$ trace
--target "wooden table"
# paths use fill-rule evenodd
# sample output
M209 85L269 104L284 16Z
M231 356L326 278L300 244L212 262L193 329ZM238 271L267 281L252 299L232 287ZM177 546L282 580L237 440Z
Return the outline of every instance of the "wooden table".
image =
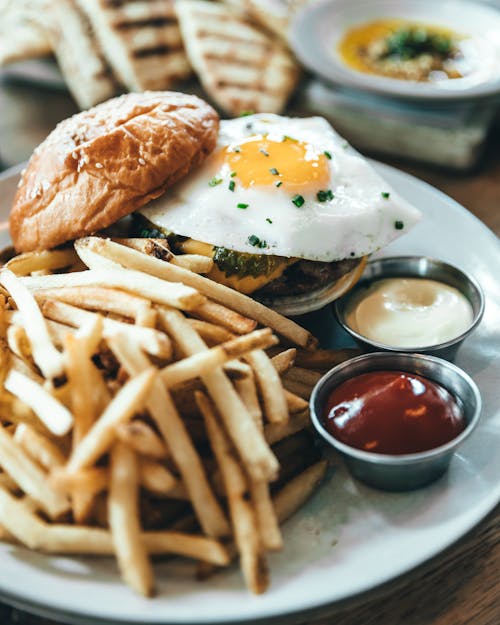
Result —
M323 625L497 625L500 621L500 506L465 537L444 552L408 574L369 593L338 606L332 614L314 622ZM27 159L33 149L48 133L59 120L75 112L75 105L64 91L41 89L32 86L2 82L0 76L0 160L4 168ZM500 127L491 136L483 161L474 173L461 174L440 171L423 166L384 160L434 185L464 205L495 232L500 235ZM5 625L56 625L49 621L35 617L0 604L0 624Z

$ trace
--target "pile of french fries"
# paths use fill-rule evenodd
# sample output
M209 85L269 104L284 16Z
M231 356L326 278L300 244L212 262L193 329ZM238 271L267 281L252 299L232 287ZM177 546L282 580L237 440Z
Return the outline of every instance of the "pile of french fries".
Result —
M124 581L144 596L154 595L155 583L151 558L168 555L191 558L200 579L239 559L246 586L254 593L263 592L270 583L265 554L283 547L280 525L304 503L322 479L326 469L309 434L308 396L322 371L352 355L347 351L315 350L315 339L303 328L253 300L202 276L211 269L211 259L191 255L175 256L158 240L88 238L77 240L72 248L14 256L0 270L0 539L49 553L115 555Z

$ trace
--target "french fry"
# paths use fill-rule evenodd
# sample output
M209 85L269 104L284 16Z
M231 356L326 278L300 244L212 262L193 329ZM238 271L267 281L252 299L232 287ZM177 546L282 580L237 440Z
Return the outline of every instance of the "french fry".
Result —
M278 465L276 459L267 445L260 431L227 377L220 368L216 368L212 371L204 374L201 377L223 420L227 430L241 457L247 470L254 479L273 479L277 475ZM173 309L160 309L159 314L160 322L174 339L186 355L206 351L205 344L179 312Z
M11 369L5 381L4 388L17 397L32 409L32 410L52 433L58 436L63 436L71 429L73 422L73 417L66 407L58 401L38 383L29 377L13 369Z
M307 401L299 396L285 389L284 392L287 403L288 409L290 414L296 414L305 410L307 410L309 405Z
M141 535L138 504L139 470L135 453L120 441L114 443L111 453L110 484L108 503L108 518L116 555L121 573L126 582L139 593L145 596L152 596L154 591L154 578L146 547Z
M173 252L171 251L167 240L159 238L139 237L133 237L131 238L112 238L112 241L131 248L149 256L152 256L166 262L170 262L173 260L174 256Z
M15 498L0 486L0 521L5 528L22 543L32 549L55 554L110 555L114 553L113 539L109 531L97 528L56 524L48 525L33 513L22 499ZM173 531L141 532L141 539L150 555L174 554L212 563L221 566L229 564L230 560L228 552L223 545L214 539Z
M166 281L179 282L197 289L200 293L265 326L270 327L293 343L310 350L317 345L317 340L307 331L295 323L248 297L230 288L178 266L164 262L108 240L95 237L87 237L79 241L79 245L87 248L104 257L109 258L127 268L137 270Z
M264 413L270 423L283 423L288 421L289 416L287 403L280 377L266 353L263 350L259 349L253 351L245 356L246 361L252 366L256 380L264 406Z
M165 334L153 329L125 323L108 318L103 318L103 337L107 339L118 333L125 333L133 340L139 341L147 352L162 359L168 360L172 354L172 349L171 342ZM40 295L40 306L44 315L50 319L79 328L95 319L98 315L92 312L84 310L68 304L54 300L42 299L44 295Z
M313 351L297 350L295 361L295 365L301 367L310 369L327 370L334 367L339 364L362 353L360 349L356 348L347 348L343 349L317 349Z
M313 493L325 475L328 464L326 460L321 460L310 466L304 470L298 475L287 483L274 497L274 505L279 522L283 523L297 511Z
M90 497L94 498L99 493L109 488L109 469L106 467L94 467L89 469L84 469L75 473L68 473L62 468L57 468L52 471L49 478L50 484L54 489L67 494L77 491L84 493Z
M6 288L13 299L21 315L21 322L31 345L31 349L34 360L46 378L53 378L61 376L64 372L64 365L61 353L57 351L51 340L45 321L35 299L21 281L25 278L17 278L9 269L2 269L0 273L0 284Z
M7 345L11 352L26 363L29 363L28 367L32 369L33 363L31 347L25 331L22 326L13 325L9 325L7 329L6 336Z
M92 374L91 370L94 366L90 359L100 341L103 327L102 317L98 316L87 325L81 327L78 335L67 335L65 342L66 368L71 400L71 404L74 420L72 443L74 451L80 442L88 432L94 423L98 415L95 402L91 399L94 394L94 388L92 384ZM73 513L76 522L81 523L88 521L92 508L94 498L92 493L84 492L76 489L71 494Z
M6 268L13 272L16 276L26 276L36 271L60 269L73 265L78 259L76 252L73 248L68 248L59 250L49 250L38 252L29 252L15 256L7 262Z
M288 378L288 373L282 379L283 387L288 391L300 397L305 400L309 400L313 388L311 385L292 379Z
M266 424L264 427L264 435L269 445L273 445L278 442L304 429L310 425L310 418L308 410L292 415L287 423L280 423Z
M286 374L287 379L299 382L312 387L320 380L323 374L319 372L307 369L301 367L295 366L289 369Z
M259 429L262 430L263 426L263 416L258 396L254 377L252 373L251 375L235 381L235 387L243 402Z
M236 337L233 333L219 325L198 319L189 319L190 324L202 338L205 341L211 346L228 341Z
M286 373L293 365L296 355L297 350L295 348L291 348L286 350L279 353L271 358L271 361L276 370L280 375Z
M250 480L249 484L252 503L257 520L258 530L263 548L270 551L280 551L283 547L283 541L276 514L270 495L269 485L263 481L256 481Z
M250 366L240 360L232 360L223 365L223 369L226 374L233 380L239 380L247 378L252 376L252 370Z
M65 496L52 490L48 484L45 473L28 455L17 441L11 435L6 432L4 427L0 427L0 465L20 487L23 491L35 500L51 518L56 518L69 510L69 502Z
M196 273L209 273L213 266L213 259L196 254L190 254L176 255L171 252L165 239L139 238L120 239L114 238L113 241L131 248L158 259L178 265Z
M141 408L154 382L156 375L155 369L150 368L128 381L110 403L104 412L80 442L72 454L66 467L67 473L73 473L90 466L111 447L115 439L115 429L117 425L129 420L137 410Z
M255 349L275 344L277 340L268 328L250 333L207 350L197 352L177 362L163 368L161 372L162 379L168 387L172 387L185 381L209 373L218 367ZM191 328L188 323L187 327Z
M213 493L204 471L202 463L183 422L174 404L163 383L158 380L152 386L147 406L159 430L167 443L190 496L194 510L205 533L214 537L227 535L229 531L229 526L222 510ZM117 336L110 340L110 346L130 375L138 375L150 365L146 357L136 345L128 342Z
M19 279L31 291L36 291L41 289L80 286L97 286L120 289L143 297L159 304L167 305L186 310L192 310L200 306L206 300L203 296L191 287L178 283L167 282L156 277L133 270L123 270L119 268L102 268L66 274L59 274L37 277L24 277ZM138 253L143 258L153 260L146 256ZM169 262L164 265L170 266ZM133 249L129 251L136 253Z
M36 371L31 367L29 361L26 360L18 356L14 353L10 353L9 357L11 369L20 373L24 375L34 381L40 385L44 385L45 382L43 377Z
M249 503L245 500L244 496L247 489L247 482L243 472L231 449L229 440L217 421L217 417L209 400L203 393L197 392L196 399L204 418L211 446L218 462L221 472L227 496L235 540L240 556L241 567L247 585L250 590L257 594L264 592L269 582L267 567L260 543L256 517Z
M171 472L166 467L159 463L143 458L140 465L140 482L142 487L151 492L157 495L167 495L175 487L178 482Z
M136 320L138 315L143 314L144 309L151 309L151 304L143 298L123 291L103 287L87 286L82 286L78 287L70 287L39 290L37 294L49 299L53 299L67 303L77 307L95 311L112 313Z
M39 432L50 438L58 438L49 431L43 423L29 407L15 396L5 393L0 392L0 423L6 423L15 424L26 423Z
M150 306L145 306L138 311L135 320L136 325L141 327L152 328L152 329L156 328L157 320L157 310Z
M167 447L163 441L154 431L149 425L142 421L137 420L121 424L116 429L116 434L119 440L126 444L138 454L147 458L158 459L165 459L169 454Z
M217 324L236 334L245 334L254 330L257 326L257 322L234 311L221 304L208 300L191 312L193 316L211 323Z
M60 467L66 462L65 455L57 445L52 441L38 432L33 428L25 423L22 423L17 426L14 436L14 440L19 443L32 459L44 468L50 471L55 468Z

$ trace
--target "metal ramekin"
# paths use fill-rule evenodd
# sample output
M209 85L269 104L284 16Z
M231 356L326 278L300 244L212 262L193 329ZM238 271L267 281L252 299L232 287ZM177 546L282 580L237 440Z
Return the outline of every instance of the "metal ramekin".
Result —
M435 355L453 361L459 348L464 340L470 335L480 322L484 312L484 295L482 289L473 277L454 266L436 259L420 256L399 256L382 258L368 263L362 276L354 288L346 295L335 302L334 308L337 319L342 326L365 351L415 352ZM395 277L408 278L423 278L432 279L454 287L464 295L471 304L473 312L473 319L471 324L463 333L448 341L433 345L418 345L414 347L398 347L374 341L360 334L354 330L346 323L345 316L350 298L355 296L361 290L376 280Z
M478 388L468 374L455 365L445 360L429 355L374 352L357 357L335 367L319 380L314 389L310 399L311 419L318 433L342 455L348 468L354 477L369 485L383 490L394 491L412 490L425 486L438 478L447 470L454 452L471 433L479 421L481 410L481 398ZM418 374L435 382L444 387L461 402L467 426L456 438L446 444L427 451L403 455L379 454L356 449L339 441L326 430L323 424L325 407L330 392L343 382L357 375L379 370L395 370Z

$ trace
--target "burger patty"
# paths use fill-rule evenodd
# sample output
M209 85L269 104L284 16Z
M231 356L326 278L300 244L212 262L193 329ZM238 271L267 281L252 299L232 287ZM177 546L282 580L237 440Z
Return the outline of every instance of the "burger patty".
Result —
M325 262L306 260L301 260L293 264L286 269L280 278L274 280L255 292L255 296L276 296L297 295L309 292L328 285L337 280L354 269L362 260L362 258L355 258L331 262Z

